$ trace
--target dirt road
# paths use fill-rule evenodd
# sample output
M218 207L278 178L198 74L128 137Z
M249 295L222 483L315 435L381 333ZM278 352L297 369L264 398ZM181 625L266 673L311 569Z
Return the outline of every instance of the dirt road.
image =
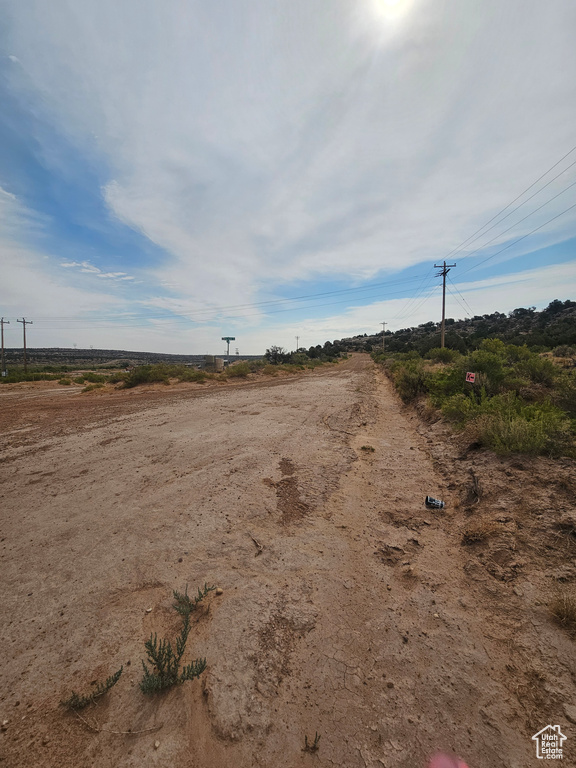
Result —
M458 752L472 768L524 768L535 761L520 676L514 693L509 642L516 631L528 642L552 643L551 660L558 676L565 675L566 695L575 688L571 640L553 627L519 621L511 586L511 609L475 575L457 529L458 496L434 465L428 441L367 357L358 355L337 366L298 377L209 389L193 387L107 395L92 393L4 399L1 571L3 580L0 721L7 720L0 735L0 757L6 766L224 768L315 766L425 768L427 756L439 748ZM211 594L192 629L185 658L207 657L208 667L202 678L150 699L139 691L144 644L152 632L173 637L179 621L171 606L173 589L194 591L206 582L224 590ZM123 732L160 728L136 735L92 731L57 704L73 690L84 692L124 664L119 684L85 714L94 727ZM430 511L423 504L427 493L447 500L446 510ZM558 713L542 709L542 727ZM318 751L304 749L319 733Z

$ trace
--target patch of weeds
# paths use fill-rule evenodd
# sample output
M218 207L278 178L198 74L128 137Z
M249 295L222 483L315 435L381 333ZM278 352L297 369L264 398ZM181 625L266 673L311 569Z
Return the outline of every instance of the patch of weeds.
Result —
M555 597L549 607L553 617L562 627L572 632L576 631L576 593L572 590L561 590Z
M179 376L179 380L182 382L186 382L203 383L206 381L207 375L204 370L190 369L185 369Z
M145 644L148 659L151 669L142 661L144 675L140 683L140 690L146 694L152 694L199 677L206 668L206 659L196 659L191 664L180 667L190 630L190 616L200 601L216 587L208 587L206 583L204 589L198 591L198 595L193 598L188 597L187 588L184 594L174 591L175 602L172 607L183 617L182 629L176 640L174 649L169 640L164 638L158 641L157 634L151 635L149 639Z
M173 606L176 611L182 615L185 616L195 610L198 603L202 601L211 591L215 590L215 586L208 587L206 582L202 591L199 587L198 589L198 593L194 598L189 597L187 590L189 585L186 586L184 595L175 590L173 592L175 602Z
M67 386L72 384L72 380L68 378L63 378L58 380L58 384L63 386Z
M251 372L250 366L245 362L232 364L227 370L228 377L235 377L246 378Z
M90 384L86 386L82 389L82 392L89 392L104 387L104 384L98 383L93 383L95 384Z
M80 710L92 703L98 698L103 695L117 683L123 671L123 665L118 671L106 679L104 683L97 682L93 691L87 695L83 696L73 691L69 698L60 703L65 707L72 710Z
M309 743L307 735L305 735L305 745L303 751L311 753L317 752L319 748L320 735L316 731L314 740L312 744Z
M83 374L84 380L90 383L96 384L97 383L104 383L107 381L107 377L101 374L97 374L93 372L88 372Z
M463 531L462 538L462 544L469 545L484 541L500 531L500 526L495 522L488 520L478 521L471 524Z
M360 450L367 452L374 452L375 450L375 448L373 446L369 445L364 445L362 446L361 446Z

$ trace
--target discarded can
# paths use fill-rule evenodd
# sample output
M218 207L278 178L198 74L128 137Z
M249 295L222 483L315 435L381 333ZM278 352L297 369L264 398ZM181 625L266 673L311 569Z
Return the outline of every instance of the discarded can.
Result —
M441 509L445 507L445 502L426 495L425 501L425 505L430 508Z

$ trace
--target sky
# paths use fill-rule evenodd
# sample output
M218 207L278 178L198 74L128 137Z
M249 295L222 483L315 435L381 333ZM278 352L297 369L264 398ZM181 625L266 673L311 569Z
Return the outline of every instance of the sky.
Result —
M565 0L213 0L0 0L0 314L6 319L5 346L22 347L22 318L26 318L28 347L89 347L188 354L221 353L226 335L240 354L260 354L273 344L292 350L359 334L403 328L441 319L442 281L434 264L454 264L447 277L446 317L461 318L531 306L541 309L554 299L576 300L576 2Z

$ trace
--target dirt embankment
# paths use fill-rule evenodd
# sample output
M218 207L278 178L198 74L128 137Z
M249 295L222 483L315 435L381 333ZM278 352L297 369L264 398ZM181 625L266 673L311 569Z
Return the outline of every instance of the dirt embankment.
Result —
M4 399L1 565L4 588L2 627L5 662L1 671L0 720L8 720L0 737L0 757L9 766L159 766L211 768L261 766L424 767L427 755L440 747L460 753L472 768L524 768L536 759L532 734L549 723L562 725L567 755L576 754L576 731L569 720L576 684L572 639L550 620L546 603L554 587L573 581L574 536L568 525L574 462L500 461L458 444L402 407L390 385L363 355L334 367L293 378L226 388L190 388L101 396L95 393ZM179 619L171 608L172 590L206 583L222 587L196 615L185 660L205 655L209 666L202 678L156 697L145 697L138 688L145 641L152 633L174 637ZM74 689L82 693L124 664L124 672L115 688L85 714L98 733L57 706ZM446 510L432 511L423 507L426 493L446 499ZM462 540L479 521L488 533L464 546ZM304 752L305 736L311 744L319 733L319 750Z

